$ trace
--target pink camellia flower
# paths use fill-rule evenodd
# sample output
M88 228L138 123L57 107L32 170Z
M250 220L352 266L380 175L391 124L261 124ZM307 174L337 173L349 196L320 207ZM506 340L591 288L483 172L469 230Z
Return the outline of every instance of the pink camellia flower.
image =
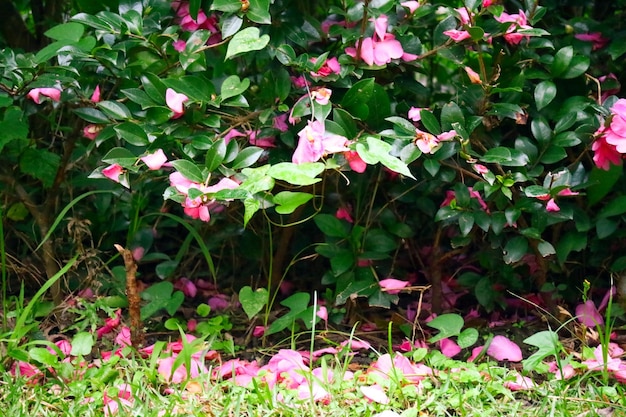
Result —
M186 48L186 41L182 40L179 40L172 42L172 45L175 50L180 53L181 52L183 52Z
M272 136L258 137L256 136L261 132L258 130L254 131L248 131L248 137L250 144L263 148L271 148L276 147L275 142L276 138Z
M471 37L470 33L468 32L469 31L452 29L453 30L447 30L442 33L446 35L456 42L460 42Z
M118 164L112 164L102 170L102 174L106 177L114 181L119 183L120 181L120 176L123 172L124 171L122 167Z
M33 100L37 104L41 104L41 96L49 97L52 101L59 102L61 95L61 90L56 88L43 88L35 88L29 91L30 92L26 96Z
M503 361L505 360L513 362L520 362L523 358L521 350L518 345L507 338L505 336L497 335L492 340L487 350L487 354L493 358L499 361Z
M549 212L559 212L560 210L560 208L557 204L554 198L550 198L546 205L546 210Z
M411 284L407 281L398 280L393 278L388 278L383 280L379 281L379 286L380 284L381 289L389 294L397 294L404 288Z
M95 88L93 93L90 99L92 102L97 103L101 101L101 92L100 87L98 84Z
M408 118L413 121L418 122L421 120L421 112L422 108L412 107L411 107L408 112Z
M116 328L120 325L121 319L121 310L117 310L114 317L110 317L106 319L103 327L97 329L97 338L99 339L104 335L112 332Z
M278 130L281 132L285 132L290 128L287 124L288 113L284 113L282 114L274 117L273 122L273 128Z
M183 103L187 102L190 99L184 94L178 93L171 88L167 88L166 93L166 103L169 108L174 112L173 119L176 119L180 117L184 114L184 108Z
M205 196L199 196L194 199L188 198L189 189L194 188L206 195L218 192L220 190L237 188L240 184L235 181L228 178L223 178L216 184L212 186L208 186L190 181L178 172L174 172L169 177L171 186L175 187L177 191L186 196L185 200L182 204L185 214L195 219L199 219L206 222L210 221L210 210L219 210L219 207L223 207L214 199L209 198Z
M327 154L350 151L347 147L348 141L345 137L338 135L326 132L324 124L317 120L313 121L309 121L306 127L301 130L298 134L299 140L297 147L292 157L292 163L299 164L309 162L315 162Z
M357 43L356 47L346 48L345 53L357 59L357 52L360 48L360 58L369 65L374 65L381 66L389 63L394 59L402 59L406 61L415 60L417 56L405 53L400 42L396 40L393 34L387 33L388 19L384 14L374 20L375 31L372 37L364 38L361 43Z
M594 51L600 49L604 47L609 43L610 39L603 36L601 32L592 32L594 33L578 34L574 35L575 38L579 40L588 42L592 42L592 50Z
M307 84L306 79L303 77L305 76L294 76L290 77L293 84L295 88L299 89L304 88Z
M468 8L462 7L458 8L453 9L458 13L460 20L461 24L465 25L470 24L471 20L470 18L470 14L467 9Z
M489 173L489 169L485 166L481 164L472 164L472 169L476 172L482 175Z
M457 135L456 131L452 130L447 132L444 132L436 136L416 128L415 144L422 152L428 154L432 154L436 152L441 146L441 142L448 141L452 139Z
M365 163L358 153L358 152L350 150L343 154L349 165L352 170L358 173L364 173L367 167L366 161Z
M615 146L617 151L622 154L626 153L626 99L618 99L611 109L611 120L609 125L603 133L607 143Z
M417 1L404 1L406 2L401 2L400 5L409 9L409 13L412 14L416 11L419 6L419 2Z
M315 72L311 72L311 75L315 77L324 77L328 76L332 74L340 74L341 68L337 58L333 57L332 58L326 59L320 68ZM310 61L315 63L316 59L315 58L311 58Z
M95 140L103 128L102 126L93 124L89 124L83 128L83 136L91 140Z
M151 170L157 170L161 168L168 160L165 154L162 149L158 149L158 150L152 153L147 155L140 158L148 167Z
M604 170L609 170L611 164L616 165L620 165L622 160L622 154L619 153L614 145L607 143L605 137L598 137L594 142L592 146L594 153L593 159L597 167Z
M318 89L311 91L311 98L321 105L325 105L328 104L332 93L332 90L323 87Z
M255 338L259 338L263 336L266 330L266 327L264 326L255 326L253 330L253 335Z
M503 11L499 16L495 17L495 20L501 23L511 23L506 31L504 37L507 42L512 45L516 45L520 43L524 38L529 38L529 36L515 32L519 29L532 29L532 27L527 24L527 18L525 14L521 9L518 14L509 14Z

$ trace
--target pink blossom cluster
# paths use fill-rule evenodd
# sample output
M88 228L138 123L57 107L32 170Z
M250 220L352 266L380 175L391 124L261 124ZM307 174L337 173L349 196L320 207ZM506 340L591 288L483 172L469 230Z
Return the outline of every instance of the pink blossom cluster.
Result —
M209 186L189 180L180 172L176 171L169 176L171 186L184 196L184 201L181 203L185 214L195 219L199 219L206 222L210 221L210 215L211 211L216 212L222 210L224 206L213 198L212 199L211 194L227 189L234 189L238 187L239 183L229 178L222 178L216 185ZM202 195L193 198L189 197L189 190L194 189Z
M405 52L400 42L396 40L394 35L387 32L388 26L388 18L385 14L373 19L374 25L374 33L372 37L365 37L362 41L358 41L355 47L350 47L345 49L345 53L355 58L360 58L369 65L374 65L381 66L389 63L394 59L401 59L405 61L412 61L417 59L416 55Z
M523 40L529 38L529 35L517 32L521 29L533 29L528 23L527 17L523 11L519 10L518 14L510 14L503 12L498 16L494 17L497 22L502 23L509 23L504 35L505 41L511 45L517 45ZM458 42L471 38L470 33L464 29L453 29L442 32L446 35L450 37L453 41ZM455 9L461 23L464 27L472 25L473 16L465 7ZM491 43L491 35L485 32L484 38ZM483 7L491 6L491 2L485 1Z
M474 191L472 187L468 187L470 198L476 199L481 207L485 212L489 213L489 209L486 203L478 191ZM446 196L440 207L449 206L452 202L456 200L456 193L452 190L446 191Z
M622 155L626 153L626 99L618 99L611 108L611 114L600 128L596 131L595 135L596 139L591 147L594 152L593 160L600 169L608 170L611 164L616 165L621 165Z

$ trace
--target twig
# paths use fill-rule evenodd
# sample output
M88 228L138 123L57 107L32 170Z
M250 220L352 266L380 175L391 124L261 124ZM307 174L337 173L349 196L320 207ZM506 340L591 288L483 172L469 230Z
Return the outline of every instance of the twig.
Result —
M136 279L137 265L130 250L125 248L118 244L113 245L123 257L126 271L126 293L128 301L128 305L131 324L130 328L131 332L131 342L133 347L138 348L143 344L144 340L144 333L143 335L140 313L140 298L137 289Z

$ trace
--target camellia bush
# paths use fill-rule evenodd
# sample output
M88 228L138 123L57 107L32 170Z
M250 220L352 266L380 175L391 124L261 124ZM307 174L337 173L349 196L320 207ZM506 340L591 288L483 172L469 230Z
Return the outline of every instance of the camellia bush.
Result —
M66 20L44 32L49 42L35 53L4 47L0 61L0 139L3 210L15 260L36 256L50 279L77 250L84 266L98 258L105 265L114 254L114 242L131 250L143 276L166 280L179 276L209 277L238 289L248 285L267 287L272 297L290 285L302 290L320 289L327 304L339 307L360 298L371 306L388 307L399 302L399 291L426 290L423 304L435 313L453 307L460 288L473 296L487 312L505 306L509 290L548 308L579 297L586 279L595 287L608 287L626 267L623 221L626 208L621 156L626 152L626 99L618 98L625 73L626 36L624 2L498 1L394 1L200 0L180 1L148 0L73 9ZM59 284L52 293L58 300L66 289ZM69 279L68 287L79 288L81 280Z

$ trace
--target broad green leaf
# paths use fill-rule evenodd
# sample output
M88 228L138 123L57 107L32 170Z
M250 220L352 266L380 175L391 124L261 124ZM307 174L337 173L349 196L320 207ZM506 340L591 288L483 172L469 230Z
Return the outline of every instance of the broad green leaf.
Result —
M585 73L589 67L590 63L590 58L582 55L577 55L579 56L574 56L569 66L565 72L560 77L567 79L571 79L579 76Z
M146 92L141 89L137 88L129 88L120 91L125 96L130 100L140 105L143 109L154 106L159 105L149 97Z
M439 331L437 335L429 339L429 343L434 343L442 339L459 335L464 325L464 320L460 315L452 313L448 313L437 316L426 325Z
M90 355L94 344L94 339L92 334L87 332L78 332L73 338L71 343L72 347L70 354L73 356L85 356Z
M224 160L226 153L227 145L225 140L221 139L216 142L207 150L205 158L205 165L207 169L211 172L215 170L221 165Z
M558 162L566 158L567 154L566 150L562 147L558 146L549 146L543 154L540 161L544 164L553 164Z
M548 145L552 136L552 130L549 125L546 119L540 116L538 116L532 120L531 125L531 130L535 138L539 143L541 145L540 148L543 149Z
M439 135L441 132L441 128L436 118L433 113L426 109L422 109L420 112L421 117L421 121L424 125L427 130L434 135Z
M114 101L106 100L108 101L102 101L96 104L106 115L114 119L119 120L124 120L132 118L132 115L130 111L124 104Z
M558 78L565 74L569 67L573 57L574 53L572 46L567 46L562 48L555 54L553 62L551 66L551 73L553 76Z
M256 23L263 24L271 24L271 16L269 12L270 0L249 0L249 5L248 10L246 13L246 17L252 21Z
M509 264L516 262L522 259L524 255L526 255L528 248L528 241L525 237L521 236L516 236L509 240L506 244L504 248L504 261Z
M252 217L260 208L262 206L258 200L252 198L244 199L243 206L244 204L244 229Z
M119 147L115 147L110 150L103 158L102 156L102 161L109 164L117 164L125 168L133 167L137 161L138 157L134 155L131 151L125 148Z
M146 133L142 127L133 122L125 122L114 126L114 130L115 130L119 139L124 140L130 144L136 146L146 146L149 142L148 137Z
M244 311L250 320L260 312L269 300L269 294L266 288L260 288L255 291L254 292L250 286L244 286L239 293L239 300Z
M621 165L613 165L611 164L608 171L603 170L596 167L592 168L589 179L590 186L587 189L587 197L589 206L593 206L604 199L604 198L613 188L619 179L623 169Z
M463 349L468 348L475 344L479 337L479 333L477 329L473 328L467 328L460 333L457 338L457 344Z
M512 149L504 147L496 147L490 149L480 158L482 162L493 163L497 163L506 166L524 166L528 164L528 156L520 151L515 149Z
M240 11L242 4L241 0L214 0L211 5L210 10L216 10L229 13L236 13Z
M173 292L173 284L168 281L164 281L152 285L141 293L142 298L148 302L141 309L141 319L144 320L151 317L162 309L165 309L172 316L182 304L184 300L184 294L180 291Z
M19 161L19 166L21 171L41 181L45 189L52 186L61 162L61 157L57 154L44 149L26 148L21 155Z
M57 355L49 351L48 348L38 347L34 347L28 350L28 356L35 361L47 366L53 366L57 365L59 358Z
M203 175L201 169L197 165L190 161L181 159L177 160L171 161L172 166L178 171L186 178L194 182L203 183L206 179Z
M221 34L223 38L227 38L237 33L241 28L243 24L243 19L239 16L234 14L232 15L225 15L220 18Z
M534 96L536 104L537 110L541 110L552 102L556 96L557 92L557 86L551 81L547 80L541 82L535 87Z
M557 356L561 354L562 346L558 339L558 335L554 331L546 330L536 333L523 341L525 343L538 348L536 352L526 359L523 362L524 369L528 371L533 371L543 360L549 356Z
M471 231L474 225L474 217L473 213L464 212L459 215L458 221L459 227L462 236L467 236Z
M331 269L333 273L337 276L349 271L355 264L355 260L353 252L349 250L342 250L334 253L330 260Z
M462 111L458 104L454 102L450 102L443 106L441 113L441 129L444 131L449 131L454 129L453 123L458 123L462 126L466 125L465 124L465 119Z
M74 22L68 22L53 27L45 32L44 31L44 35L48 37L57 41L65 41L78 42L81 38L84 33L84 27L82 24Z
M314 217L314 221L317 226L326 236L342 238L346 238L349 236L350 226L349 224L338 219L334 216L329 214L320 213Z
M244 80L240 80L237 75L231 75L224 80L221 87L221 96L223 100L239 95L246 91L250 84L250 80L248 78L244 78Z
M179 264L179 262L175 260L167 260L156 265L155 270L156 275L161 279L166 279L172 276L176 270Z
M562 236L556 243L555 251L558 259L562 265L567 259L567 258L572 251L580 251L586 248L587 244L587 234L575 231L569 231Z
M277 206L275 208L276 212L280 214L289 214L293 212L298 207L306 203L314 197L312 194L308 193L298 192L284 191L279 193L274 196L274 202Z
M312 185L322 180L315 177L324 171L324 164L320 163L311 163L295 164L287 162L281 162L271 167L267 174L274 178L287 182L293 185Z
M373 136L369 136L367 139L368 152L377 156L381 164L393 171L413 179L415 178L410 171L407 165L399 159L389 154L390 153L392 146L384 141Z
M232 162L232 169L236 169L235 170L251 166L258 160L264 151L263 148L253 146L249 146L241 151L237 156Z
M86 121L91 123L102 124L106 124L112 121L103 113L101 111L94 108L90 108L82 108L74 109L73 112Z
M266 47L270 39L269 35L265 34L261 36L260 31L257 27L248 27L237 33L233 37L229 42L225 58L229 59L248 52L260 50Z

